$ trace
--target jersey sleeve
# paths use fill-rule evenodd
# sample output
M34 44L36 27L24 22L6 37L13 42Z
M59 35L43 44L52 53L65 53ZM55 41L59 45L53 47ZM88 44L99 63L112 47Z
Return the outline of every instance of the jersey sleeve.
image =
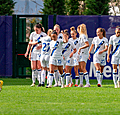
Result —
M30 35L29 39L32 40L33 40L33 33L34 35L33 31Z
M110 45L113 45L113 40L111 35L109 42Z
M82 36L83 41L86 42L88 41L87 37L85 36L86 35Z
M92 43L93 44L95 44L95 38L93 38Z
M108 39L106 37L105 46L108 46Z

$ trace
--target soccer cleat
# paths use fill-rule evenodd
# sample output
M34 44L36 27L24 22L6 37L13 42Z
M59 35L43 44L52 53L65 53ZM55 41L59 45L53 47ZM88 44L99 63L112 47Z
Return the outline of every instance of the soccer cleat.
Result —
M76 84L73 86L78 87L78 85Z
M38 87L41 87L41 84L38 84Z
M52 88L52 85L49 85L45 88Z
M119 89L120 87L120 81L117 81L118 87Z
M46 87L45 86L44 82L43 84L41 84L42 87Z
M69 87L72 87L73 85L73 81L71 85L71 83L69 83Z
M2 89L3 81L1 79L0 82L0 92Z
M62 82L58 81L58 86L61 87L61 83Z
M62 88L66 87L62 84L61 87Z
M116 86L115 84L114 88L118 88L117 84Z
M54 87L58 87L58 86L57 82L55 85L54 83Z
M101 87L101 84L97 84L98 87Z
M83 84L79 84L78 87L83 87Z
M33 83L32 82L31 87L35 87L35 84Z
M90 87L90 84L87 84L83 87Z
M65 85L65 87L69 87L69 85Z

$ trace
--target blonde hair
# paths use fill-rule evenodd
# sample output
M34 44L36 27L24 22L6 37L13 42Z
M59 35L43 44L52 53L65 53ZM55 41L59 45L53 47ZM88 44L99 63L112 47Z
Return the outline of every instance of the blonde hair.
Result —
M50 38L53 30L51 29L49 29L47 33L49 37L50 35Z
M54 27L56 27L60 29L60 26L57 24L56 23Z
M86 36L87 37L88 37L87 33L87 29L85 24L82 24L78 26L77 29L78 33L81 34L85 34Z
M77 33L74 26L73 25L70 29L70 30L75 32L76 33Z

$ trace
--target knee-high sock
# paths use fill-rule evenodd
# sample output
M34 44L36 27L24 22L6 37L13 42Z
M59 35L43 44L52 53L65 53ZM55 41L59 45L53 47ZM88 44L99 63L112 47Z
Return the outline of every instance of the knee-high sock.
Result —
M103 73L100 73L100 81L102 85L103 76Z
M113 79L114 85L117 85L117 72L113 72Z
M50 72L48 70L47 75L47 84L49 84L49 76Z
M32 70L32 80L35 85L36 75L36 69L34 70Z
M58 84L58 78L59 74L58 76L58 71L56 70L55 69L54 74L55 84Z
M87 71L85 74L84 72L85 80L86 80L86 84L91 84L89 82L89 78L88 73Z
M80 84L83 84L83 72L79 72L80 80Z
M49 85L52 85L53 79L54 74L52 73L50 73L49 76Z
M65 74L64 72L61 76L61 82L63 86L64 84L64 78Z
M79 76L75 76L75 82L77 83L74 83L78 85Z
M38 72L38 79L40 85L41 83L41 69L39 69Z
M96 76L97 78L98 84L102 84L100 82L100 71L97 70L96 72Z
M72 85L72 74L70 74L70 82Z
M45 83L46 71L47 70L42 70L41 73L41 82L42 84Z
M120 68L119 66L118 75L118 81L120 81Z
M70 77L70 73L66 73L66 85L68 85Z

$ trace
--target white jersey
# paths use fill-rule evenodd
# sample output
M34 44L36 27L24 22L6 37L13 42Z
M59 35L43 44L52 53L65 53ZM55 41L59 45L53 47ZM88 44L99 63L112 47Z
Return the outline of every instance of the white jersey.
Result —
M43 38L42 37L48 36L47 35L47 34L43 32L39 33L41 34L36 34L36 32L32 32L30 35L30 38L28 38L34 42L36 42L39 38L39 40ZM41 45L41 42L40 44L34 45L32 49L32 52L39 52L40 54L41 50L42 49L37 50L37 48L36 50L37 46Z
M83 34L81 34L79 38L80 43L80 47L82 47L86 44L84 43L88 41L87 37ZM82 53L87 54L88 54L88 46L87 48L81 49L80 54L84 54Z
M42 43L41 55L50 55L50 46L51 38L49 36L45 36L47 37L44 37L40 40Z
M57 41L52 40L50 43L50 47L51 55L52 58L58 58L62 56L62 50L63 40L61 39L57 39Z
M71 55L72 49L75 49L75 47L72 41L68 40L68 42L64 44L63 45L63 49L62 53L65 58L69 57L70 53Z
M113 35L110 37L109 44L113 45L113 50L112 54L115 56L119 55L120 53L120 37L115 36L117 35Z
M58 36L58 39L63 39L63 34L61 32Z
M68 39L71 40L73 43L77 51L77 52L72 55L74 56L72 57L77 58L78 54L78 50L80 46L79 38L74 39L72 38Z
M98 57L105 57L106 56L106 52L104 52L101 54L98 53L106 48L104 47L107 46L108 46L108 39L104 37L101 39L98 37L94 37L92 43L93 44L95 45L94 55Z

